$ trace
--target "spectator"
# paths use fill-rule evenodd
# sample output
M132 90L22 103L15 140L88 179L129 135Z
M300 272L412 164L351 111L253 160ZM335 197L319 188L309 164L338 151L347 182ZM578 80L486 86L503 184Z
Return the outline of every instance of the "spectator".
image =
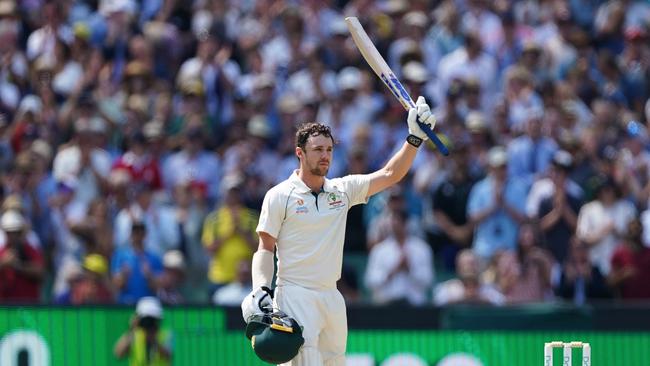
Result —
M429 237L429 242L433 245L436 256L440 256L447 270L454 270L457 252L470 246L472 242L473 227L467 216L467 204L474 181L469 174L467 146L461 143L452 149L453 155L447 162L446 176L434 191L432 199L433 215L440 232Z
M470 193L467 209L468 215L475 227L473 248L477 255L485 262L489 261L494 253L500 249L515 249L519 224L524 220L524 205L526 189L517 179L507 177L507 171L508 155L503 147L497 146L490 150L488 156L489 172L488 176L474 185Z
M218 188L220 180L220 161L215 154L212 154L205 150L203 136L204 133L199 126L193 126L186 129L184 133L184 139L181 151L171 154L163 163L163 180L167 188L171 190L173 187L182 182L189 182L191 184L202 188L205 197L209 202L213 202L217 198Z
M374 200L378 200L384 198L384 204L378 202L374 202L372 198L370 200L371 203L366 207L366 217L371 216L367 231L367 244L369 251L375 245L389 237L392 232L392 216L401 211L407 209L406 200L407 193L402 186L397 185L392 187L384 193L380 193ZM406 222L409 233L415 235L418 230L418 223L414 220L410 219ZM369 211L373 201L381 211L377 214L373 216Z
M252 290L251 275L250 260L242 259L237 266L237 275L236 280L231 282L215 291L212 300L213 304L224 306L239 306L243 300Z
M144 239L146 249L160 257L167 250L177 249L180 244L181 236L175 210L159 201L154 200L154 192L147 185L137 184L132 187L132 192L135 198L129 206L120 210L115 218L114 233L113 232L114 244L116 248L122 247L129 243L132 225L135 220L140 220L146 223L147 227L147 235Z
M108 275L108 264L105 258L99 254L89 254L84 258L81 270L73 271L69 273L69 281L70 283L68 291L58 298L56 302L60 304L73 305L96 304L110 304L114 302L114 296Z
M181 290L185 277L186 267L183 255L179 250L172 250L165 253L162 261L163 269L159 276L157 276L155 280L156 286L156 295L164 305L176 305L184 303L185 300Z
M131 239L129 244L116 249L111 261L111 271L113 284L117 292L117 301L122 304L133 304L141 298L147 296L151 296L155 293L156 285L156 278L162 270L162 264L159 256L145 248L144 238L147 234L147 227L143 221L137 220L133 222L131 230Z
M436 306L441 306L457 304L482 304L501 305L505 303L506 299L497 289L490 285L482 282L479 259L470 249L463 249L456 258L456 268L457 278L451 279L437 285L434 290L433 297L433 301Z
M42 282L45 274L45 265L43 256L39 249L28 244L25 239L25 232L27 224L23 216L17 211L11 210L3 213L0 219L0 227L7 236L7 242L0 250L0 286L0 302L35 303L39 301Z
M569 252L567 259L563 264L560 281L556 289L556 295L579 306L583 305L588 302L595 299L603 299L611 297L605 278L598 266L591 263L590 259L589 246L576 237L571 240Z
M563 263L568 251L570 239L575 232L578 213L582 204L582 189L574 182L568 176L572 166L572 158L568 152L561 150L554 154L549 177L543 178L534 183L527 200L527 210L531 217L538 219L545 246L553 255L557 262Z
M508 166L508 172L510 176L520 179L530 188L534 181L544 176L553 158L554 152L558 149L557 144L553 139L544 135L542 130L543 118L541 110L536 111L526 110L527 118L525 124L525 134L514 139L509 143L508 148L509 161Z
M628 224L636 214L636 209L630 202L622 199L619 194L618 187L610 177L601 181L596 193L596 198L582 207L579 212L576 233L578 238L589 246L589 257L591 262L598 267L602 275L607 276L609 273L613 252Z
M257 245L256 229L258 213L243 206L241 189L244 182L237 176L230 176L223 183L225 194L223 202L211 213L207 216L203 224L202 243L212 258L208 273L208 277L213 287L210 292L211 294L219 288L235 280L237 272L236 267L240 260L250 260Z
M517 251L505 251L498 254L496 260L496 272L495 285L506 298L508 303L525 303L550 301L553 297L551 282L551 272L554 262L552 256L546 251L539 247L539 235L535 226L529 223L525 223L520 227Z
M163 319L163 309L159 300L154 297L144 297L138 301L134 315L130 318L129 330L120 337L116 343L113 350L114 354L119 360L128 357L129 365L136 366L146 366L153 365L166 366L171 365L173 353L172 333L169 330L162 328L161 324Z
M608 282L613 289L617 297L624 299L650 299L650 269L650 248L644 246L642 242L642 235L643 227L639 219L635 218L629 222L623 241L616 249L612 258L611 270L608 278Z
M74 126L76 134L72 143L58 151L54 159L53 166L53 173L54 177L58 182L74 180L78 181L77 188L74 193L74 200L85 210L92 200L103 194L103 191L106 186L106 180L110 171L110 158L107 152L96 146L91 123L91 118L82 117L75 121Z
M411 305L422 305L427 301L429 288L433 282L433 257L429 245L418 237L408 235L406 225L408 215L405 211L401 210L391 214L391 235L377 244L370 250L365 277L366 286L371 290L374 303L378 304L397 303L407 303Z
M200 192L197 188L187 184L182 184L174 187L173 198L173 208L175 212L176 221L180 235L178 250L183 256L185 264L185 283L192 286L183 286L187 297L186 301L197 302L206 302L207 271L209 259L201 242L202 229L203 223L207 213L207 208Z

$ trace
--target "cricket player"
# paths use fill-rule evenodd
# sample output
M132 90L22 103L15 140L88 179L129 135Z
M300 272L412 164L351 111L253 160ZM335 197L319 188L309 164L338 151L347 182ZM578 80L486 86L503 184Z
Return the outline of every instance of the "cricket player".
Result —
M341 274L344 237L347 213L353 205L366 203L369 197L399 182L409 171L420 144L427 139L425 132L417 125L417 118L433 131L436 121L424 99L419 97L415 107L409 110L407 119L409 135L400 150L394 154L383 168L367 175L351 175L330 180L326 178L332 158L334 139L328 126L317 123L307 123L300 126L295 139L295 153L299 161L299 168L287 179L269 190L265 196L257 229L259 236L259 246L252 260L253 292L248 296L258 300L241 303L245 319L252 312L276 307L295 319L302 325L305 343L295 358L284 365L300 366L335 365L344 365L347 336L347 324L345 302L335 285ZM270 290L274 273L274 252L277 247L277 288ZM253 302L260 309L251 309Z

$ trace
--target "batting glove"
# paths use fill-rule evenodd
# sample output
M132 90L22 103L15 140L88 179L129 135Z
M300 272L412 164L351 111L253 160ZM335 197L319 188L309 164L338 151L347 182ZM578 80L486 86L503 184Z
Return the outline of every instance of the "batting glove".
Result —
M417 100L415 107L409 110L407 120L410 137L413 136L417 138L413 140L426 141L428 138L422 128L428 128L433 131L436 123L436 117L431 113L430 108L427 104L424 97L420 96ZM419 121L425 126L421 126L418 122Z
M273 310L273 290L265 286L263 286L256 289L247 295L242 302L241 306L243 319L246 321L253 315L261 313L271 313Z

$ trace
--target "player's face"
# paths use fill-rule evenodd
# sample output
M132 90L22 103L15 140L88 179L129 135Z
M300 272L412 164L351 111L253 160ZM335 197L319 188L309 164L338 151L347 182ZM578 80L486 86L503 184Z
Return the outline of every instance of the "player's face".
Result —
M302 153L301 162L302 168L314 175L319 176L326 176L328 172L332 158L333 148L332 138L320 135L309 137L305 146L305 149L300 152Z

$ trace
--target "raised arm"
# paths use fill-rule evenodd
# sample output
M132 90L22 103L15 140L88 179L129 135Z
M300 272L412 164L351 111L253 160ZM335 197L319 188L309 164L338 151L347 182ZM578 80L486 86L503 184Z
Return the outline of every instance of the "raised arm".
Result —
M384 167L370 174L370 182L368 192L369 197L399 182L408 172L412 164L420 144L428 139L426 134L419 126L417 122L418 118L433 131L436 121L425 101L424 97L419 97L416 103L416 107L409 110L407 120L410 134L400 150L392 156Z

